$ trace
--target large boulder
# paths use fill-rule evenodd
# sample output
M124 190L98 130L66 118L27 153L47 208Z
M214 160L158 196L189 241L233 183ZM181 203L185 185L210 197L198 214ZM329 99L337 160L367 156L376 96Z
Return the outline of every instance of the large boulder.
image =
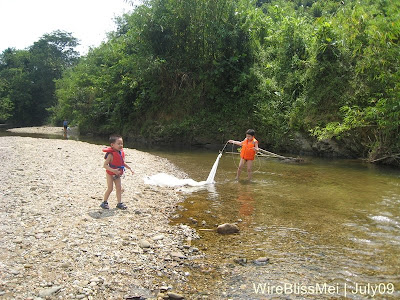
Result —
M239 232L239 228L236 224L226 223L224 224L222 224L217 227L217 233L222 234L232 234L237 233Z

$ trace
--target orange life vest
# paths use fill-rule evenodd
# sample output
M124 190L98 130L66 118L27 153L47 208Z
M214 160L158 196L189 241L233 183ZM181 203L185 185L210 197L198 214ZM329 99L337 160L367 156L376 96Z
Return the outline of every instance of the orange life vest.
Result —
M117 151L110 147L106 148L105 148L101 151L106 152L104 159L105 157L105 160L110 153L113 155L113 159L109 165L111 168L120 170L120 175L122 175L124 171L125 167L124 166L125 155L123 150L119 151ZM107 173L111 175L115 175L115 173L111 172L108 170L106 170Z
M241 158L245 160L254 160L256 152L254 148L257 141L254 137L250 142L247 138L242 142L242 147L240 155Z

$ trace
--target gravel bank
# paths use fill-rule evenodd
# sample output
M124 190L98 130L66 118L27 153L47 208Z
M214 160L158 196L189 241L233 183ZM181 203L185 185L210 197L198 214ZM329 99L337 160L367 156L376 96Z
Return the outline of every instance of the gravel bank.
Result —
M0 137L0 155L2 166L0 192L0 295L1 299L53 299L124 299L127 295L136 296L154 297L164 278L168 282L182 283L186 281L182 266L193 259L197 253L185 244L187 239L197 238L196 233L186 225L170 226L168 217L182 198L174 189L149 187L144 185L142 176L165 172L182 177L186 176L165 159L132 149L125 149L127 161L135 172L135 176L128 173L122 181L125 191L121 197L128 207L127 211L115 210L116 200L114 191L109 200L111 210L107 211L99 208L106 185L101 146L70 140L54 140L23 137Z
M39 127L29 127L15 128L9 129L6 131L17 133L39 134L59 135L63 135L64 131L63 127L42 126L41 126Z

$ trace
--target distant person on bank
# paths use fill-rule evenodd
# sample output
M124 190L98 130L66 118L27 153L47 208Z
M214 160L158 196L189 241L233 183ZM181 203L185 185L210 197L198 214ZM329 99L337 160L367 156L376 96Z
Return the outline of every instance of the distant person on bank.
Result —
M247 164L248 179L252 181L252 167L254 159L256 154L259 149L258 146L258 142L255 138L255 131L252 129L248 129L246 132L246 137L243 141L239 141L229 140L228 142L242 147L240 154L241 159L239 165L237 172L236 180L239 180L240 175L242 169L245 164Z
M103 201L100 206L101 208L105 209L109 209L108 200L109 196L113 190L113 185L115 184L117 200L117 208L125 210L128 207L122 202L121 197L122 191L121 176L123 175L125 168L129 169L133 175L134 174L133 170L125 163L125 155L123 149L123 140L121 136L117 135L114 135L109 138L110 147L103 149L103 152L106 152L105 157L105 161L103 166L106 170L107 188L105 192Z
M63 122L64 131L66 134L68 127L68 122L65 118Z

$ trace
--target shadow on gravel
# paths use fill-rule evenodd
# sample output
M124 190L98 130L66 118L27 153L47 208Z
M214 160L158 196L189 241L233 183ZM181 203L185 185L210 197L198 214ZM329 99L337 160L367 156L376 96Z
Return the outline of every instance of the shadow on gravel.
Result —
M102 209L98 209L100 210L94 210L89 212L88 215L95 219L101 219L114 216L116 214L114 209L106 209L108 210Z

